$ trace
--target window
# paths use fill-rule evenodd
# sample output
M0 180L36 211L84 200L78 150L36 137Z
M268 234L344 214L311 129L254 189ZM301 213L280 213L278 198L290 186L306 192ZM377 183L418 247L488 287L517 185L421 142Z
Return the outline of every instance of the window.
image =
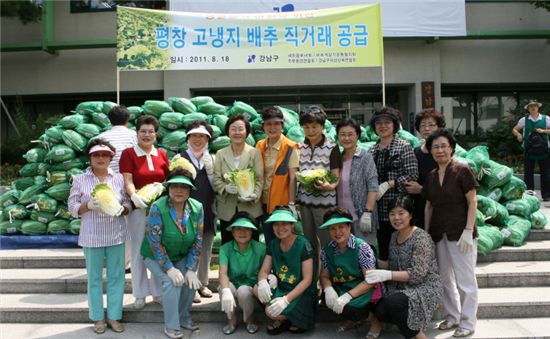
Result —
M73 13L104 12L107 11L115 11L117 6L137 7L141 8L158 9L166 9L166 0L134 1L108 0L70 0L70 12Z

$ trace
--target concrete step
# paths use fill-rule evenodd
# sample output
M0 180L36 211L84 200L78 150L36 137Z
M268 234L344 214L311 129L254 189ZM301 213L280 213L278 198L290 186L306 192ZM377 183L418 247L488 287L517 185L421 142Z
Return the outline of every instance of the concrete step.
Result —
M85 269L79 268L64 268L48 269L37 268L33 269L2 269L0 276L0 293L86 293L87 278ZM491 287L546 286L550 286L550 261L543 262L507 262L479 263L476 268L477 281L480 288ZM217 270L210 270L209 275L209 288L215 291L219 284ZM131 294L131 275L127 273L125 292Z
M537 241L529 241L519 247L504 246L499 249L491 252L485 256L479 255L478 258L478 263L483 262L495 262L518 261L550 261L550 240L539 240Z
M547 227L550 225L547 225L545 229L535 230L536 229L531 230L530 234L528 238L528 241L548 240L550 240L550 228Z
M478 321L476 331L470 338L476 339L505 338L523 339L532 338L547 338L550 331L550 318L524 318L520 319L492 319L488 320L482 319ZM0 324L0 333L4 333L2 338L7 339L23 338L32 339L45 338L68 339L97 339L98 335L94 333L90 322L65 324L52 323L38 324L31 323L5 324ZM162 324L125 323L125 333L120 335L108 330L101 338L116 338L125 337L130 338L153 339L164 338ZM368 324L340 335L335 333L336 323L321 323L317 322L315 329L309 333L301 334L300 338L332 339L336 336L348 338L364 338L367 331ZM223 323L200 323L200 331L194 332L186 331L184 338L227 338L221 331ZM426 331L426 335L430 338L441 339L451 337L452 331L440 331L436 329L436 323L433 323L431 328ZM394 339L403 338L394 326L383 330L381 338L388 339ZM265 322L260 322L260 331L252 336L256 339L262 339L273 338L265 332ZM249 337L241 325L232 337L236 338Z
M75 294L63 293L61 294L5 294L1 295L0 318L0 323L83 323L88 322L87 294ZM485 288L479 290L479 296L478 319L484 319L550 317L550 287L516 287L512 288ZM162 322L162 309L160 305L151 302L150 297L145 308L139 311L133 309L133 297L127 293L124 297L124 320L128 322ZM202 298L203 302L192 306L193 319L198 322L225 322L225 315L220 311L219 294L214 294L213 298ZM317 322L331 322L338 321L333 312L321 306L318 313ZM259 319L266 319L258 306L257 314Z

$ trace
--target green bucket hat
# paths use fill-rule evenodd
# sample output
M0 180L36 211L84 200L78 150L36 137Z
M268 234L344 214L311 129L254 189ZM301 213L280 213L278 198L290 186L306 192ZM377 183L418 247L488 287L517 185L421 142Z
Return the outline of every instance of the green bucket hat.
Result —
M196 190L196 189L192 181L188 177L179 175L181 176L175 176L173 177L167 181L166 181L164 185L167 187L171 184L176 184L176 183L180 184L184 184L190 187L191 187L192 190Z
M275 210L271 215L265 222L268 223L279 222L283 222L296 223L297 219L293 216L292 212L284 210Z
M319 229L325 229L331 226L332 225L342 223L352 223L354 222L350 219L345 217L343 217L337 214L332 215L327 221L320 226Z
M245 218L238 218L230 225L225 229L228 231L229 231L234 227L238 227L249 228L254 230L258 230L257 228L249 219Z

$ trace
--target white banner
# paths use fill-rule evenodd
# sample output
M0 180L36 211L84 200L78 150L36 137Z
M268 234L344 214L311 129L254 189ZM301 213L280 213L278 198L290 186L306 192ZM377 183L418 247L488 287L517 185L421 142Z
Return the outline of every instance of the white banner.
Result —
M233 1L217 0L192 1L188 0L169 0L170 11L198 12L207 13L250 13L287 12L364 4L380 3L382 7L382 15L383 37L421 37L444 36L466 36L465 0L381 0L377 1L371 0L318 0L314 1L310 0L239 0Z

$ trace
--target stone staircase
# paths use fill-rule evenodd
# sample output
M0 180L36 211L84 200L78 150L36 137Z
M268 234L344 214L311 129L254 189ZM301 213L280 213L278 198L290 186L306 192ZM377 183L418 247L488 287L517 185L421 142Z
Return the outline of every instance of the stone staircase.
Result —
M45 249L41 250L12 250L0 251L0 338L78 338L95 337L90 328L87 305L85 261L80 249ZM479 293L478 326L473 338L517 338L550 337L550 229L532 231L528 242L521 247L504 247L487 255L479 257L476 274L480 289ZM163 317L161 306L150 301L143 310L137 311L132 308L133 298L131 294L130 275L127 275L124 302L124 317L128 330L124 336L134 333L139 338L155 338L164 337L161 333ZM210 338L220 337L225 316L220 310L219 297L216 293L212 299L203 299L203 303L192 305L193 319L201 325L201 331L187 336ZM302 336L316 338L333 338L338 317L326 309L320 309L317 321L318 325L316 331ZM448 338L453 333L431 329L427 333L430 338ZM383 338L400 338L395 329L385 330ZM364 337L366 329L347 332L348 337ZM212 271L210 289L217 290L217 271ZM255 338L268 337L263 329ZM236 337L248 335L242 330Z

